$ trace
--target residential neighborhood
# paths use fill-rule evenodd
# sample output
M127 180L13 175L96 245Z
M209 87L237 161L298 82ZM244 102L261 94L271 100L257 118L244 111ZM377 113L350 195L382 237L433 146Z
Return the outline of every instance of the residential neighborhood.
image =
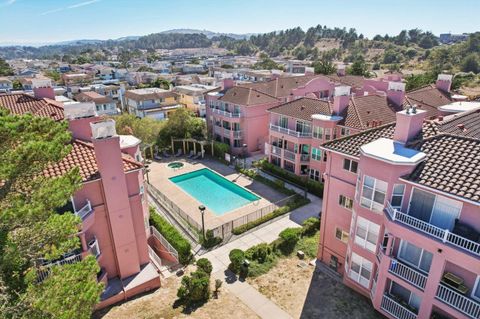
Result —
M378 5L371 1L339 8L333 3L271 1L235 3L215 1L206 6L190 0L183 3L115 3L109 0L53 2L0 1L0 25L23 17L25 26L10 30L0 42L0 275L0 318L296 318L480 319L480 28L475 15L477 4L468 0L449 5L469 23L456 19L430 1ZM439 19L420 19L427 11ZM35 28L41 20L47 33ZM159 12L170 12L159 20ZM104 19L107 12L114 20Z

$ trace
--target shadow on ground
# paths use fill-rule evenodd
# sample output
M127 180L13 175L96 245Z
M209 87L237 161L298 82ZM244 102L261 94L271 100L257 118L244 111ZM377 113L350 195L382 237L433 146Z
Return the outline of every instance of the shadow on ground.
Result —
M316 268L311 280L300 318L305 319L319 318L326 319L337 319L341 318L362 319L380 319L384 317L373 308L368 298L365 297L352 290L343 284L340 277L333 273L322 264L316 266Z

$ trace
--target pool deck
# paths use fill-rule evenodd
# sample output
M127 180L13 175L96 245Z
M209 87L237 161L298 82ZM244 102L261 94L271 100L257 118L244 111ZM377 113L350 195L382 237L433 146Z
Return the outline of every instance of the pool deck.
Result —
M205 168L208 168L221 175L230 181L261 197L259 200L226 213L220 216L216 215L207 208L205 212L205 225L207 229L211 229L246 215L280 200L285 198L286 196L261 183L249 179L238 173L233 169L216 161L204 159L198 161L194 161L184 158L173 158L161 161L153 161L149 166L150 170L149 175L150 184L156 188L178 206L201 226L201 216L197 207L203 203L201 203L172 182L169 178ZM184 163L184 167L179 169L167 168L168 163L179 161Z

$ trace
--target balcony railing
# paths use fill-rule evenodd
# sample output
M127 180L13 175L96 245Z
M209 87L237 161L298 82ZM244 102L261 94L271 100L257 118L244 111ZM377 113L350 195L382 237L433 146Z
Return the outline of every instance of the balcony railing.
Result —
M176 249L168 242L154 226L150 226L150 232L152 236L159 240L163 247L168 250L168 251L178 262L179 258L178 253Z
M242 131L240 130L236 130L238 131L233 131L233 137L236 139L238 139L242 137Z
M88 249L91 254L95 257L97 258L100 256L101 252L99 246L98 241L95 237L93 240L88 243L89 249Z
M425 288L428 277L422 273L400 262L393 258L392 257L389 268L389 272L393 274L411 284L422 290Z
M79 262L83 259L82 258L81 254L75 254L61 259L54 262L47 263L43 265L42 264L42 269L37 272L37 282L41 282L47 278L50 274L53 266L58 266L67 264L71 264Z
M162 266L162 261L161 259L149 245L148 247L149 257L150 259L154 264L157 269L160 270Z
M75 210L75 215L79 216L82 220L83 221L88 215L92 210L91 202L88 199L86 204L79 210Z
M385 209L387 213L393 221L401 223L409 226L417 230L427 234L440 240L445 243L447 243L473 254L480 256L480 244L476 242L470 240L459 235L451 232L447 229L443 229L404 213L398 210L393 208L389 202L387 202Z
M284 158L288 160L295 161L296 157L296 154L294 152L284 149Z
M233 118L239 118L241 117L241 113L234 113L214 108L211 108L212 112L212 113L221 115L226 117Z
M312 132L310 131L303 132L299 131L293 130L276 125L270 123L270 129L274 131L278 132L292 136L302 138L311 138L312 136Z
M475 319L480 318L480 303L473 300L453 290L442 284L440 284L435 297L448 305L470 317Z
M301 162L309 162L310 158L310 155L308 154L301 154L300 159Z
M416 314L387 295L384 295L382 299L381 305L381 309L383 310L395 318L400 319L415 319L417 318L417 314Z

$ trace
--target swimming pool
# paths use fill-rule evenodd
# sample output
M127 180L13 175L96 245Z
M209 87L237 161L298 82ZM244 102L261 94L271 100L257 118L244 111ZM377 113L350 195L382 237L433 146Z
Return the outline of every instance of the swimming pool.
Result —
M223 215L228 212L260 199L260 197L237 185L231 182L220 175L206 168L169 178L171 181L187 193L204 205L216 215Z

